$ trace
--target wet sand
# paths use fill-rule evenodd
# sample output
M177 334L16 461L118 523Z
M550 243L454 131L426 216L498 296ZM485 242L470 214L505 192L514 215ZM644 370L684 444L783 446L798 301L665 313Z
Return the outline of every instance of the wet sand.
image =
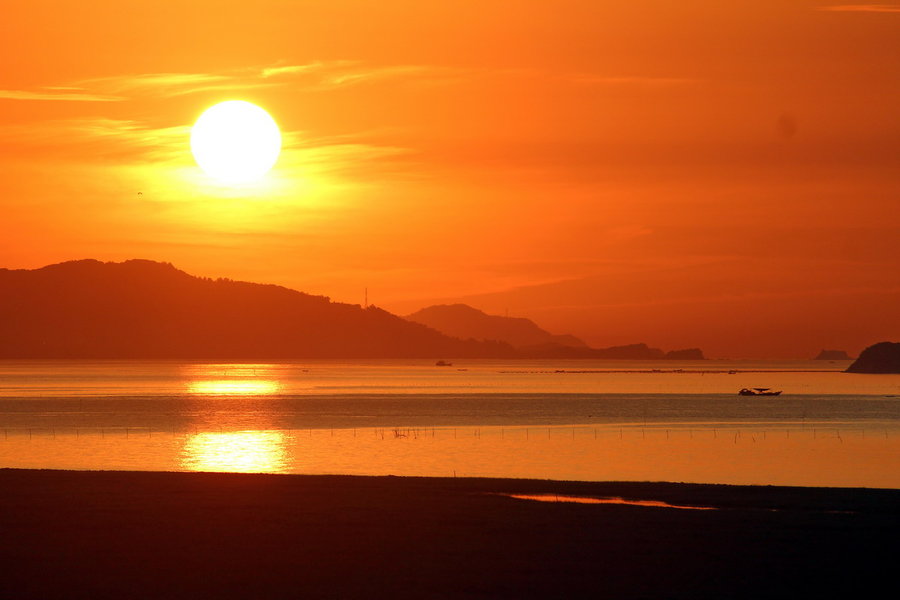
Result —
M704 598L861 597L894 585L894 566L900 543L900 490L797 488L648 483L594 483L489 479L0 470L0 598ZM719 510L689 510L652 506L531 501L502 494L549 494L652 500L680 506L714 507Z

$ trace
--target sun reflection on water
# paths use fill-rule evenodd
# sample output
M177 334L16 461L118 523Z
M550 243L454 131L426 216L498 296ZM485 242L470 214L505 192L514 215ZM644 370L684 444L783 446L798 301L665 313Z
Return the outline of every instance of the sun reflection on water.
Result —
M241 396L258 395L269 395L278 393L281 387L279 381L269 380L208 380L204 381L193 381L189 383L188 390L190 394L205 395L237 395Z
M184 469L194 471L238 472L253 473L265 472L270 473L281 473L289 471L288 456L286 446L287 436L281 431L239 431L237 432L203 432L190 435L182 449L181 465Z

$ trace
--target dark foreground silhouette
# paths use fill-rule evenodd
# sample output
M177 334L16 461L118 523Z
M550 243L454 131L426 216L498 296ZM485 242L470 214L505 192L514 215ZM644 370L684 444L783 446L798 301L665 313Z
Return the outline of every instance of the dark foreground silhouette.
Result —
M900 374L900 343L888 342L881 342L868 347L862 351L857 359L845 371L855 373L884 374Z
M0 470L1 598L593 598L855 598L875 596L878 589L892 589L900 528L900 490L882 490L717 486L653 483L588 483L517 480ZM697 510L602 504L593 505L517 500L498 493L611 496L660 501L679 506L712 506L719 510Z

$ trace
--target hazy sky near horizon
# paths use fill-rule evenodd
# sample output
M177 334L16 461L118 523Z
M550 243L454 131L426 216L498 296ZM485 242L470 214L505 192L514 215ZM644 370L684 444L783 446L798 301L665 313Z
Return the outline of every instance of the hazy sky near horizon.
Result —
M855 351L900 334L900 5L777 0L493 1L176 2L155 0L63 2L5 1L0 33L0 267L29 268L76 258L163 260L198 275L275 283L360 304L367 286L371 302L402 314L439 301L464 301L490 312L530 317L555 333L571 332L598 346L642 341L665 348L699 346L712 356L806 357L825 347ZM190 127L205 108L228 98L253 101L270 112L282 129L285 146L276 168L259 184L233 188L212 183L197 169L189 149Z

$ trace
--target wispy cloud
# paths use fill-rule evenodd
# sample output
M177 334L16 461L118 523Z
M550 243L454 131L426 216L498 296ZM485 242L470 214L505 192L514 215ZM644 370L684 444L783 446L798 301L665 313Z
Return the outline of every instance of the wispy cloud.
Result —
M846 5L833 5L817 7L817 10L823 11L842 12L865 12L888 13L900 13L900 4L850 4Z
M368 68L366 67L335 69L324 75L321 84L325 87L345 87L367 83L401 79L420 79L442 74L444 70L437 67L418 65L396 65L398 66L375 67Z
M324 91L389 81L396 82L401 80L418 83L443 83L459 80L465 75L476 71L433 65L370 65L361 61L347 60L319 61L306 64L265 67L259 72L259 76L264 79L276 78L285 83L299 84L308 91Z
M399 147L371 144L360 142L340 144L295 146L287 157L287 162L307 170L311 169L318 173L328 173L366 170L365 163L382 162L386 160L391 160L410 153L410 149Z
M305 64L278 65L243 69L216 73L159 73L133 74L93 79L77 82L78 86L101 93L128 96L137 94L141 96L174 97L203 92L261 88L266 87L294 86L307 91L323 91L385 81L447 78L448 68L420 65L400 65L378 66L366 65L360 61L339 60L335 61L318 61Z
M171 158L177 155L184 155L186 142L190 135L190 126L158 127L150 127L139 121L96 118L72 121L68 124L69 130L78 138L91 141L102 141L113 144L110 148L124 154L140 154L142 158L158 160Z
M46 87L36 91L24 90L0 90L0 99L32 101L58 101L81 102L111 102L124 100L124 98L115 96L101 95L90 93L79 88L61 87Z
M268 88L289 87L293 90L312 93L334 91L365 85L400 84L415 86L441 86L507 79L561 80L584 85L629 86L652 88L678 86L696 83L694 78L635 75L608 75L589 73L558 74L534 69L492 69L423 64L374 65L355 60L335 60L331 61L317 61L301 64L280 64L248 67L213 73L172 72L129 74L76 81L66 86L47 86L34 90L0 90L0 99L43 101L107 102L154 98L169 98L211 91L232 91ZM828 7L835 10L842 7Z
M186 144L190 134L190 127L186 125L171 127L152 127L140 121L97 117L88 117L30 123L12 124L0 127L0 146L12 142L19 148L30 148L39 149L43 155L58 153L64 156L90 160L96 158L114 156L123 157L127 163L130 156L138 160L166 161L185 153ZM72 150L80 147L83 151Z
M306 73L322 68L325 64L321 62L315 62L313 63L298 65L288 65L265 67L259 72L259 76L265 79L273 77L277 77L289 75L294 75Z
M78 83L87 88L109 93L128 95L139 92L142 96L151 95L161 97L173 97L208 91L244 89L263 87L273 85L259 81L256 76L250 77L238 74L200 73L151 73L147 74L127 75L86 80Z
M90 117L0 126L0 151L5 144L13 143L18 149L35 149L43 156L55 155L78 162L113 161L123 166L151 164L168 168L178 168L194 165L189 151L190 125L155 127L137 120ZM299 131L283 131L283 151L279 163L285 173L298 173L305 177L333 177L339 174L344 180L357 182L395 175L403 170L411 149L372 141L370 134L313 137Z
M689 78L661 77L645 76L606 76L590 74L573 74L565 78L576 83L601 85L618 86L633 86L660 87L679 86L693 84L700 80Z
M617 75L613 76L589 73L569 73L559 74L537 69L497 69L452 67L440 65L411 64L399 65L372 65L357 61L334 61L275 67L262 70L262 77L292 76L295 84L303 78L302 86L309 91L328 91L362 85L372 85L382 83L405 83L417 85L448 85L497 79L538 80L555 79L579 84L621 86L664 87L687 85L697 83L701 80L691 78L636 75Z

